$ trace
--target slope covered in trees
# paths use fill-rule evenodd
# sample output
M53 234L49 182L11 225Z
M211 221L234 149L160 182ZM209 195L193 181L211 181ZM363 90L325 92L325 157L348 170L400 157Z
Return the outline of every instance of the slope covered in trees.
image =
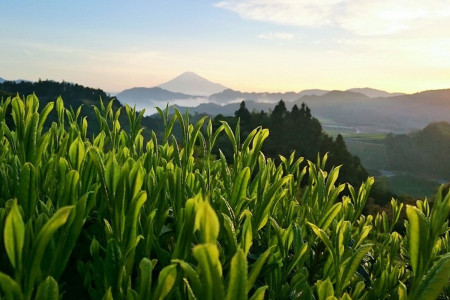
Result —
M48 103L54 101L59 97L63 97L66 107L76 112L80 110L78 115L80 123L84 117L91 124L88 128L87 135L91 136L98 133L101 129L98 125L97 118L93 106L99 104L100 99L106 103L115 98L107 94L102 89L95 89L76 84L65 82L57 82L49 80L40 80L36 82L22 81L21 82L7 81L0 83L0 99L3 91L3 97L19 95L22 96L34 93L39 96L41 107L43 107ZM143 134L147 139L150 138L150 129L154 130L159 136L162 131L162 123L158 117L142 117L142 126L146 129ZM57 121L57 116L54 110L48 116L45 126L50 126L51 122ZM124 114L120 114L119 118L121 126L127 129L129 125ZM113 109L116 110L123 107L117 100L111 104Z
M436 123L431 123L422 130L413 133L408 135L388 135L385 142L387 147L387 161L389 169L400 171L404 171L423 176L440 176L441 179L450 180L450 124L446 122L440 122Z

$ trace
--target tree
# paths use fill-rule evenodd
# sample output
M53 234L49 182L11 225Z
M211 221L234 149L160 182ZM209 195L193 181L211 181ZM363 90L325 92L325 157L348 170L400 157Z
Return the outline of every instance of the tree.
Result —
M235 117L240 118L241 124L248 125L250 125L251 119L251 115L248 109L246 108L245 101L242 101L240 105L240 108L234 113L235 115Z
M283 119L287 113L287 110L285 104L283 100L280 100L276 106L275 107L271 115L271 119L272 119L275 121L279 121Z

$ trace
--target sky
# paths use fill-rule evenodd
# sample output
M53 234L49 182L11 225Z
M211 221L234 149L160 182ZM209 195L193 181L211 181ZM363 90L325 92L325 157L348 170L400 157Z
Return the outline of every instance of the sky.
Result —
M450 0L251 0L139 1L93 0L63 1L52 0L28 1L16 0L0 2L0 77L5 79L50 80L73 82L115 93L133 87L151 87L169 80L186 71L192 71L210 80L240 91L267 91L271 92L296 91L313 88L342 90L358 87L370 87L393 92L415 92L433 89L450 88Z

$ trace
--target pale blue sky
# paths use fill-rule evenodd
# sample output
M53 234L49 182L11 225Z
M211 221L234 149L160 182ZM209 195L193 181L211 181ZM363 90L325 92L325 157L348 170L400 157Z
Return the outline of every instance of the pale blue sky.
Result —
M403 0L248 0L208 1L19 1L3 1L0 5L0 77L7 79L45 79L64 80L115 92L135 86L153 86L168 80L185 71L191 71L232 88L248 91L297 91L308 88L343 89L368 86L392 91L413 92L423 90L450 87L450 0L437 1Z

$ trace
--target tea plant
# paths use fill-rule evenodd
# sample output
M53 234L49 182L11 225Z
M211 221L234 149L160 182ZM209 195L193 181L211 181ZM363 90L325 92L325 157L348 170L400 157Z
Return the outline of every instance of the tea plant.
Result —
M444 194L441 187L432 203L426 199L406 208L405 235L393 230L403 208L403 203L391 200L393 215L390 219L385 213L374 216L361 215L374 180L369 178L357 188L337 183L340 167L324 172L327 156L319 157L315 163L291 156L281 158L279 164L265 157L260 148L269 134L268 129L256 128L244 140L240 140L240 124L233 130L225 121L216 131L206 117L191 125L188 113L169 115L169 109L158 110L165 126L162 143L153 133L151 139L144 141L139 123L144 113L126 106L113 112L112 102L93 108L101 130L96 136L87 137L88 120L75 111L65 108L61 98L39 110L38 97L31 95L24 99L18 97L1 100L0 106L0 297L8 299L58 299L62 298L121 299L431 299L449 298L450 260L449 227L450 193ZM219 135L226 135L235 151L229 161L222 153L216 158L210 154ZM130 130L124 130L118 119L124 109ZM46 118L55 109L58 121L47 125ZM176 125L181 129L182 139L178 140L172 135Z

